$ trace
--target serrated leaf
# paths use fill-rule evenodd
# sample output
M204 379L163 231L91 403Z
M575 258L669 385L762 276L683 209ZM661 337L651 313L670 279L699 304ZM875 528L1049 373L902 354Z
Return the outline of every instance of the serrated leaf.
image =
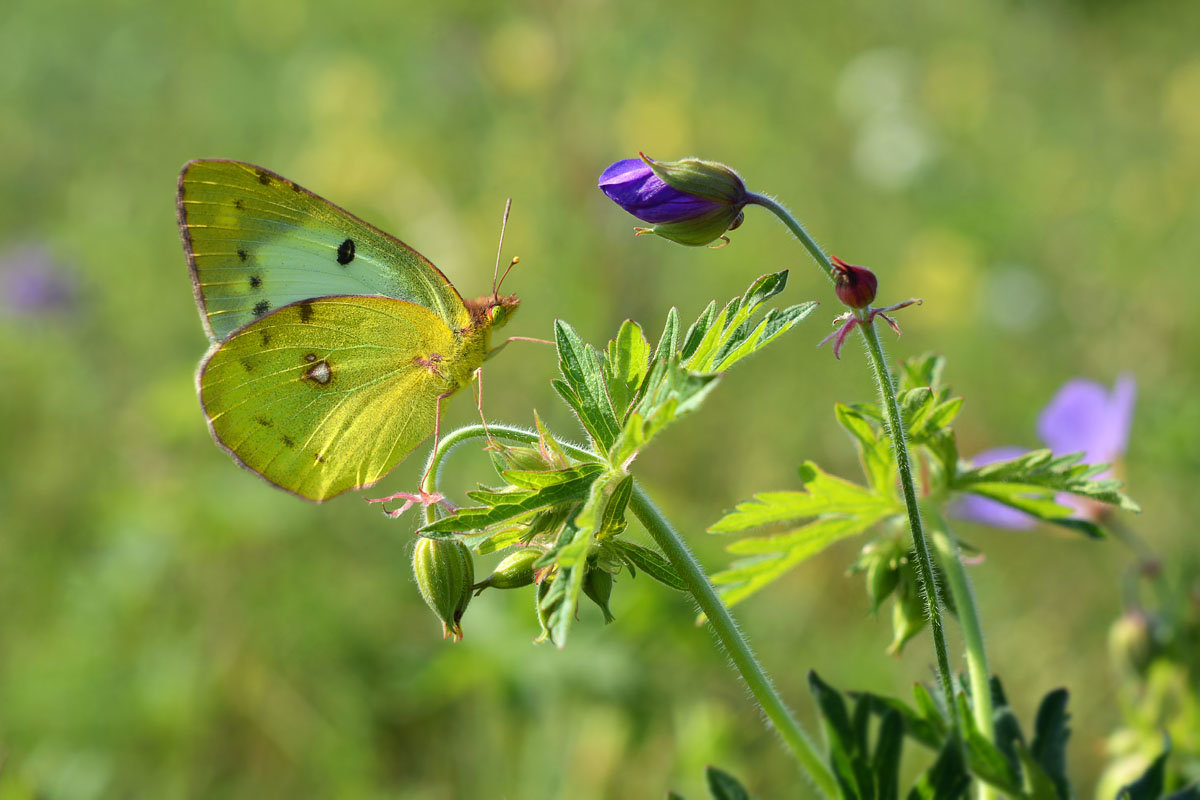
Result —
M835 416L838 422L855 440L859 451L861 466L870 486L878 493L894 496L894 488L896 481L895 464L890 443L886 438L881 436L877 427L861 412L845 404L837 403L835 407Z
M650 349L640 327L631 320L626 320L621 326L615 339L609 342L604 368L608 391L617 419L622 420L628 411L649 369Z
M574 466L555 470L505 470L501 475L513 485L525 489L536 490L580 479L597 475L604 470L604 465L594 462L588 462Z
M941 388L943 375L946 361L944 357L932 352L928 352L917 356L908 358L901 362L900 376L901 389L905 390L925 386L937 391Z
M731 607L774 582L791 569L824 549L835 541L858 534L870 527L876 519L838 516L821 518L795 531L762 539L753 537L737 542L727 548L736 553L751 553L757 550L765 551L750 558L737 560L730 567L711 576L711 581L720 587L720 596L725 604Z
M712 766L707 766L706 771L706 777L709 791L713 800L750 800L750 795L738 780L730 774Z
M793 524L806 518L824 514L841 514L869 518L872 522L900 510L895 501L870 490L824 472L812 461L803 464L800 473L804 486L804 491L763 492L755 495L753 499L742 503L707 529L713 533L731 533L772 526Z
M667 559L660 553L652 549L619 539L609 541L609 546L617 550L622 559L633 568L640 569L645 574L661 583L679 591L688 592L687 585Z
M585 499L595 478L595 474L588 474L566 482L548 486L540 490L512 492L506 499L491 506L460 508L454 513L421 528L418 532L430 538L447 538L439 535L479 530L495 524L520 517L531 516L541 510L563 503Z
M1070 796L1070 786L1066 771L1066 749L1070 731L1067 725L1069 718L1067 711L1068 691L1060 688L1049 693L1044 697L1037 711L1035 723L1035 733L1030 752L1054 784L1060 800L1068 800Z
M559 366L567 387L571 390L569 394L559 390L579 417L581 422L595 440L598 449L606 450L613 444L620 429L620 425L615 415L602 370L595 350L581 340L570 325L561 320L555 320L555 334L559 357Z

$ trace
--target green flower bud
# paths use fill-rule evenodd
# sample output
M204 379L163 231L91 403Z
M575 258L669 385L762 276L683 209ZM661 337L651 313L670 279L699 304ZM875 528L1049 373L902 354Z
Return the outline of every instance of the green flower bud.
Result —
M893 606L893 640L887 650L890 655L899 655L908 641L922 631L926 624L926 608L912 566L906 566L902 571L902 582Z
M600 608L604 616L605 624L609 624L615 619L609 608L609 601L612 592L613 580L612 574L602 569L591 567L586 573L582 587L584 594Z
M539 547L524 547L504 558L487 578L473 587L477 597L485 588L508 589L519 588L533 584L535 573L534 564L545 554Z
M454 641L460 641L463 636L461 621L471 597L471 591L474 580L474 568L472 556L468 548L459 541L433 539L420 537L414 548L412 563L415 581L426 604L442 620L444 638L454 637Z
M1150 664L1155 654L1153 622L1143 611L1132 610L1127 612L1113 624L1109 632L1108 642L1111 662L1121 675L1143 675Z

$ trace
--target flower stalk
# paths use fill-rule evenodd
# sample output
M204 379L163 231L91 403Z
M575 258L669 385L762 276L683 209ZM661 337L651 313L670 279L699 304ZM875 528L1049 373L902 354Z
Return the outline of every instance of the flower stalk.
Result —
M892 441L903 492L911 535L913 539L917 571L920 578L934 642L940 684L949 717L955 719L954 693L939 592L921 519L912 467L894 385L874 323L874 313L864 309L854 313L851 320L861 332L874 373L884 409L887 430ZM750 193L749 203L762 206L772 212L800 241L810 253L828 280L837 287L838 267L787 209L773 199L762 194Z

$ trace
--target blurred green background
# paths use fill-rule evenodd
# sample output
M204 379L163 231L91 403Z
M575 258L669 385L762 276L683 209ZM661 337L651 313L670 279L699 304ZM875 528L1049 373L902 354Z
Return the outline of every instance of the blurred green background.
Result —
M633 222L594 188L606 164L641 150L659 159L696 155L733 164L753 189L778 195L834 253L878 271L882 301L922 295L892 356L937 349L949 356L951 384L968 399L957 429L964 454L999 444L1035 445L1036 413L1065 379L1134 373L1141 389L1125 475L1146 512L1132 524L1172 560L1192 553L1200 419L1197 386L1200 225L1200 4L1159 1L826 3L419 3L220 0L207 4L18 2L0 13L0 432L0 798L203 797L597 798L660 797L670 788L700 798L703 765L717 762L764 797L806 796L790 763L683 598L644 580L618 582L609 628L589 605L565 652L529 643L536 630L529 593L493 593L470 607L463 644L443 643L409 576L412 520L388 521L356 497L309 506L240 471L208 438L191 375L205 348L173 215L176 172L191 157L236 157L280 172L412 243L469 295L487 291L504 198L515 200L505 249L523 260L506 285L525 299L511 333L546 337L559 316L599 345L629 316L656 333L669 305L692 317L710 299L736 295L758 273L792 267L786 301L825 300L812 320L729 377L699 415L673 428L640 460L637 473L713 570L729 560L704 527L753 490L795 487L794 468L804 457L856 478L854 452L831 418L834 400L871 400L873 388L856 345L838 362L814 346L837 311L827 286L783 228L753 208L726 250L689 249L630 235ZM1066 684L1073 692L1072 770L1085 797L1103 768L1105 735L1117 724L1104 634L1121 607L1117 584L1131 557L1118 543L963 527L988 559L974 570L992 660L1024 720L1046 690ZM843 576L858 544L846 541L738 610L746 631L785 695L812 726L804 675L812 667L837 685L900 692L931 674L932 652L925 634L898 660L884 656L890 626L870 616L860 579ZM486 409L493 420L529 424L535 407L561 435L580 436L547 383L555 370L550 348L517 345L487 366ZM486 478L484 457L465 451L454 458L448 487ZM387 492L411 488L421 472L418 456L379 486ZM472 402L451 403L447 424L470 423Z

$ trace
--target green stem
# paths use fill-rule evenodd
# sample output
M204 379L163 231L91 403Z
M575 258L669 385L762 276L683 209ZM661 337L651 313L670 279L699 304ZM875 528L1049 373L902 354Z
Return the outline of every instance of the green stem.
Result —
M973 590L961 560L960 549L950 533L945 520L935 513L930 513L931 535L945 574L963 636L972 700L973 716L976 727L987 741L994 742L994 719L989 670L981 625ZM978 796L980 800L989 800L996 795L988 784L980 781Z
M939 676L949 718L956 720L953 684L943 621L938 587L922 524L911 463L907 447L905 433L893 382L874 323L869 320L858 325L865 342L883 403L887 429L892 440L914 546L916 567L921 580L937 658Z
M677 572L684 580L716 636L765 714L800 764L825 796L834 798L838 794L835 778L797 720L792 715L754 655L729 612L716 593L704 572L682 539L641 487L635 484L630 506ZM481 424L457 429L446 435L430 458L424 489L428 492L436 491L438 474L444 458L452 448L470 439L493 436L533 445L539 440L536 434L519 428L491 425L485 430ZM564 450L579 458L595 460L596 455L582 448L560 443Z
M909 456L895 391L876 329L871 321L862 322L863 317L860 313L860 328L865 341L884 406L888 429L892 439L906 504L910 528L913 537L917 566L923 587L937 657L939 677L950 718L956 720L953 686L938 592L928 548L923 531ZM835 283L835 268L828 256L799 222L780 204L772 198L752 192L749 202L764 207L776 215L802 243L815 260L827 279Z
M776 215L807 249L830 282L834 282L835 267L828 256L798 220L783 206L771 197L751 192L749 203L764 207Z
M631 506L635 514L686 583L716 636L767 716L795 757L824 795L834 798L838 794L835 779L801 726L787 707L750 649L727 608L717 595L704 572L681 538L640 486L635 485Z

